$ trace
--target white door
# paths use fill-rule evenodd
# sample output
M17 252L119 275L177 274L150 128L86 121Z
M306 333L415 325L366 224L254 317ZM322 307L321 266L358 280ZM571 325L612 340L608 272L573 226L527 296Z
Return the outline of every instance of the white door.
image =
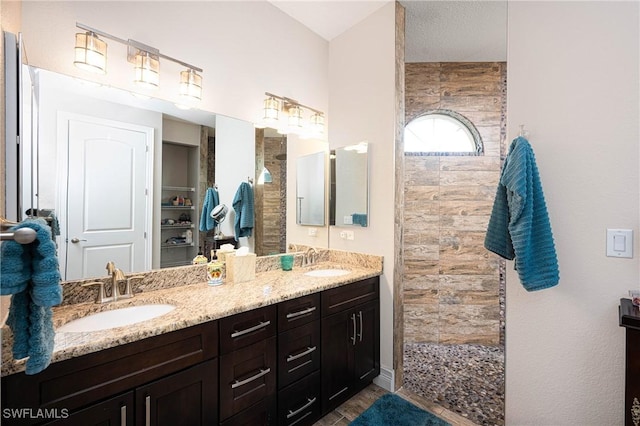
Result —
M71 118L68 122L68 177L66 223L66 280L103 276L106 274L105 267L108 261L114 261L117 267L126 272L148 270L150 255L145 233L151 216L147 201L147 180L150 175L148 168L147 147L152 145L153 129L129 124L96 119L86 121Z

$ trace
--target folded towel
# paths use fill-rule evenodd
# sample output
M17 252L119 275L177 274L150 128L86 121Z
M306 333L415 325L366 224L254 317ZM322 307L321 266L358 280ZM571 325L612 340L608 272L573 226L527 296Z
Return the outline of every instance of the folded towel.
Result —
M62 302L62 290L55 245L52 239L50 228L43 219L24 220L11 230L27 227L36 230L36 238L34 242L23 245L11 240L3 242L0 251L0 295L13 295L7 323L12 330L14 337L13 355L16 360L29 356L26 365L26 374L36 374L48 366L52 355L55 333L53 328L51 307Z
M234 225L235 231L235 239L237 242L239 237L248 237L252 235L252 230L254 226L254 198L252 186L247 181L240 184L233 201L233 208L236 212Z
M506 259L514 260L522 284L528 292L547 288L557 285L559 281L559 269L551 227L533 150L526 139L518 137L512 143L503 167L484 244L487 249Z
M202 233L214 229L217 223L210 215L212 211L219 203L219 196L218 191L214 188L208 188L206 192L201 215L199 229Z
M353 214L352 215L352 222L353 224L357 224L363 227L367 227L367 214L361 214L355 213Z

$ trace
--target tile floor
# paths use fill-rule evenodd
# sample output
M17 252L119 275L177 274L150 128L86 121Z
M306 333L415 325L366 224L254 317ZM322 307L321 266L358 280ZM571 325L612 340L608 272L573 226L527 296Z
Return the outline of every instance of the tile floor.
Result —
M314 426L346 426L365 410L377 399L388 392L384 389L372 383L371 385L315 423ZM463 417L444 408L428 401L421 397L403 389L401 389L395 393L411 402L415 405L431 412L449 423L453 426L475 426L476 424Z

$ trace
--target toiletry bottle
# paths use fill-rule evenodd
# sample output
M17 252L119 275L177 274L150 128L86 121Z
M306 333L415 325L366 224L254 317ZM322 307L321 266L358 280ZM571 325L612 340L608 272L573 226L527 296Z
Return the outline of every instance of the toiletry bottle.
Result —
M207 265L207 270L208 284L212 286L219 285L223 283L222 278L222 270L223 264L217 260L216 251L211 249L211 261Z
M193 233L190 229L186 231L185 236L185 241L188 245L189 244L193 243Z
M194 265L201 264L206 264L207 262L207 258L203 255L201 250L200 249L197 255L193 260L192 262Z

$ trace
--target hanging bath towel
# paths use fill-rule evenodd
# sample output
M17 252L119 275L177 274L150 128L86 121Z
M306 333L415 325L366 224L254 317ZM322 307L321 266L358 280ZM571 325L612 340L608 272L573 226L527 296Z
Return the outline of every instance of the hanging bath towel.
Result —
M62 302L62 289L55 244L52 239L50 228L42 218L34 220L27 220L15 226L12 230L28 227L36 231L36 241L23 245L11 240L2 243L0 269L0 295L12 295L7 325L11 328L13 335L13 359L27 358L25 374L35 374L43 370L49 365L53 351L55 331L53 327L51 307Z
M527 291L541 290L557 285L559 281L559 269L551 227L534 154L529 142L524 137L518 137L512 143L503 167L484 244L485 248L509 260L515 259L515 266L522 284Z
M234 225L236 242L241 237L251 237L254 224L254 198L252 186L247 181L240 184L233 201L233 208L235 211L235 220Z
M214 229L217 223L210 215L213 210L219 203L219 196L218 191L214 188L208 188L206 192L202 210L199 228L200 232L205 232Z

